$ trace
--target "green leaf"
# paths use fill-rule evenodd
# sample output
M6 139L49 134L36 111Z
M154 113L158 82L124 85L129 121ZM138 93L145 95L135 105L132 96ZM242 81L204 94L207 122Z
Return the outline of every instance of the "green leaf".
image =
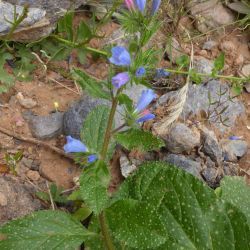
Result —
M109 199L108 195L107 190L109 183L110 177L108 169L106 164L102 161L97 161L94 166L92 166L85 170L82 174L80 178L80 186L81 196L84 201L89 208L96 214L98 214L107 206Z
M14 250L19 250L30 249L28 250L47 249L60 250L62 249L73 250L80 246L83 242L83 241L96 234L90 232L82 226L79 222L72 218L69 214L59 211L40 211L32 214L26 217L16 220L11 221L0 228L0 249L5 250L11 249Z
M225 62L225 55L226 54L222 53L214 60L214 66L212 70L212 76L214 77L219 71L223 70Z
M120 94L118 97L119 103L119 105L125 105L125 106L128 111L132 111L134 109L133 104L132 98L131 100L128 95L124 94Z
M159 217L165 228L166 242L157 248L162 250L173 249L212 249L216 250L227 249L242 249L243 242L250 242L249 226L243 222L246 216L235 205L218 198L213 190L193 176L173 166L165 163L154 162L142 165L133 176L130 176L121 186L113 201L114 203L120 200L131 199L153 206L154 216ZM133 240L144 239L144 234L140 235L136 234L137 237ZM242 235L238 232L240 223L242 223L243 229ZM113 215L113 220L119 219L119 215ZM120 234L120 240L127 241ZM128 229L125 223L124 223L124 231ZM245 249L250 249L247 244ZM147 219L141 217L142 221ZM243 203L238 199L238 203ZM120 213L123 212L121 207Z
M85 73L79 69L76 69L76 68L72 70L73 76L82 88L86 90L88 93L94 97L106 99L110 100L110 94L106 91L103 88L104 84L103 82L99 82Z
M250 188L246 183L243 178L244 177L234 177L226 176L221 182L221 198L226 201L230 203L241 211L246 216L249 227L250 225Z
M60 33L64 33L67 39L71 41L73 41L74 36L73 25L74 12L72 11L70 11L66 13L63 18L60 19L58 23L58 32Z
M83 21L82 20L77 28L77 37L76 41L78 42L82 42L87 40L91 38L92 37L92 33L90 28L86 25L87 24Z
M91 214L92 212L88 207L83 204L80 208L75 211L72 216L79 221L83 221L88 218Z
M176 60L176 64L181 68L190 66L189 65L190 61L188 56L186 55L183 55L179 56Z
M151 249L163 244L167 238L164 227L160 219L155 212L156 208L145 202L140 202L135 200L129 199L124 199L116 202L110 207L105 210L107 221L112 233L116 240L123 241L127 246L132 247L139 249Z
M194 69L190 69L189 72L190 79L197 84L200 84L202 81L202 79Z
M130 129L127 131L123 132L116 135L116 141L129 150L136 149L137 149L143 152L146 151L159 149L165 145L163 141L159 138L153 135L149 132L138 129Z
M107 127L110 110L110 108L106 106L98 106L92 110L88 115L85 121L84 122L83 127L81 131L81 137L82 141L86 144L89 151L89 152L94 153L99 153L101 152L104 141L105 132Z

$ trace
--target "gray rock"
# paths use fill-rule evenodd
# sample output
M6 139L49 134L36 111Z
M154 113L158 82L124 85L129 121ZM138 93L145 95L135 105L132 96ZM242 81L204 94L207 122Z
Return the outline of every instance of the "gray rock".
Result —
M223 165L224 175L231 176L238 176L239 174L239 165L231 162L223 162Z
M75 138L80 139L80 131L83 125L83 123L87 116L96 106L101 105L106 105L107 103L105 100L99 99L94 98L86 95L87 96L84 96L78 101L73 104L67 112L65 112L63 119L63 131L65 135L70 135Z
M137 166L131 162L129 160L126 155L122 154L120 158L120 167L122 176L126 178L137 169Z
M55 137L61 134L63 130L63 116L64 114L60 112L52 113L46 116L39 116L35 115L31 112L27 112L25 113L24 114L24 119L28 121L29 127L33 136L40 139L47 139Z
M196 56L194 59L194 68L198 73L207 74L211 74L212 72L213 66L213 62L212 62L209 60L205 58L200 56ZM210 77L208 76L206 77L201 77L205 80L209 80Z
M187 6L195 20L197 29L201 32L204 33L212 29L221 27L225 25L230 24L235 21L235 17L232 11L225 7L223 5L220 1L216 0L205 0L207 1L201 0L193 0L191 1L187 1Z
M213 131L211 131L205 128L204 127L201 131L201 135L202 145L203 143L202 151L207 155L215 162L219 165L222 161L222 151L220 147L217 139L216 136Z
M218 176L218 171L214 168L213 168L207 167L209 168L206 168L202 171L202 175L204 179L209 186L213 188L215 188L219 186L219 180L221 179L219 175Z
M235 121L237 117L245 113L245 109L243 103L236 98L233 99L233 101L226 101L229 99L229 95L232 96L230 89L226 84L222 84L220 81L214 80L210 80L207 84L197 85L190 85L189 88L187 97L186 102L184 106L183 111L180 117L181 119L185 120L191 117L199 116L202 111L208 113L209 109L209 104L208 93L210 93L212 101L218 101L219 97L218 93L220 92L220 87L222 92L226 92L221 98L221 102L223 103L217 111L221 110L227 106L227 110L221 115L222 119L229 119L225 122L227 126L225 126L216 120L217 117L210 118L209 121L213 123L213 125L217 127L222 133L234 126ZM156 106L164 105L174 96L176 96L176 91L172 91L160 97Z
M6 35L9 31L11 25L3 18L5 17L9 20L13 20L13 13L14 5L17 5L17 9L18 13L21 13L24 5L27 4L29 5L29 12L28 16L15 31L11 39L22 42L28 42L36 40L40 38L48 35L55 29L57 20L65 14L67 10L76 8L83 4L86 4L86 0L57 0L53 1L43 0L7 0L0 3L0 36Z
M246 141L240 140L223 140L220 142L222 148L224 160L233 162L236 161L247 153L248 147L248 145Z
M180 123L178 123L173 126L165 136L162 136L166 143L166 147L170 152L175 153L181 153L185 152L189 153L191 151L196 147L200 145L200 135L197 131L193 131L184 124Z
M201 164L200 163L186 157L182 155L172 154L170 154L163 158L163 160L176 166L182 169L199 178L201 178L200 175L201 168Z
M34 199L34 193L37 191L32 187L21 183L18 179L7 176L0 176L0 184L1 196L2 196L1 200L0 209L0 225L10 220L24 216L42 208L40 201L38 199Z
M205 50L209 50L210 51L211 50L219 44L215 41L211 40L208 40L210 41L207 41L203 44L202 49Z

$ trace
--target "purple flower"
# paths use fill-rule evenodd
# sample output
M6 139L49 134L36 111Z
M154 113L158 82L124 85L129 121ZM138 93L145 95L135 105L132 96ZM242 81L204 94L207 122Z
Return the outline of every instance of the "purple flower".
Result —
M117 89L124 85L125 84L130 80L129 74L126 72L121 72L123 73L118 73L117 75L112 78L112 82L113 86L117 88Z
M93 154L94 155L89 155L88 158L88 163L91 163L97 160L97 156Z
M157 69L156 68L156 73L155 78L162 78L167 77L171 74L165 70L161 68Z
M115 46L117 47L113 47L111 51L112 53L112 57L109 58L109 61L114 64L118 66L129 66L131 64L131 60L129 52L123 47L119 46Z
M152 16L157 13L158 10L160 6L161 2L161 0L153 0L152 4L151 13Z
M139 114L142 115L139 119L136 120L136 122L141 123L139 122L144 122L155 118L155 115L149 112L149 110L146 110L143 112Z
M79 140L75 139L72 137L71 136L67 136L66 139L67 139L67 143L64 146L64 151L67 153L74 153L87 152L88 150L86 146ZM88 159L88 163L91 163L98 159L96 155L89 155L87 159Z
M135 111L138 112L139 112L145 109L156 97L156 95L152 89L145 89L147 90L143 90L140 98L137 104Z
M70 153L85 152L87 151L87 147L79 140L75 139L70 136L67 136L66 139L67 139L67 143L64 146L64 150L66 153Z
M144 67L143 66L139 67L136 71L135 75L137 76L135 77L143 77L141 76L145 75L146 71Z
M146 0L136 0L136 4L138 9L139 9L140 12L144 12L144 11L146 4Z
M133 0L125 0L125 3L127 7L129 10L134 9L134 4Z
M237 136L230 136L229 139L232 140L241 140L241 138Z

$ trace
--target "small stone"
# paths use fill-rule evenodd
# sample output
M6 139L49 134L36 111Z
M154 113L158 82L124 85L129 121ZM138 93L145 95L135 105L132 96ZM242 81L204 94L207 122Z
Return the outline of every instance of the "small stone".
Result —
M245 155L248 149L248 145L246 141L240 140L222 140L221 143L221 145L223 153L224 160L227 161L236 162L237 160Z
M15 170L18 176L19 176L23 179L25 178L26 174L29 170L29 168L25 166L20 162L18 162L16 167Z
M203 145L202 150L205 154L209 156L211 159L219 165L221 163L222 159L222 151L219 145L218 141L214 132L207 129L208 128L203 127L201 130L201 137Z
M223 162L223 166L224 174L228 176L237 176L239 172L239 165L231 162Z
M29 159L25 157L24 156L20 162L20 164L22 164L26 167L30 169L31 169L33 161L32 159Z
M212 73L213 66L213 62L201 56L198 56L194 57L194 67L198 73L208 74L208 75ZM209 79L209 77L205 77L208 79Z
M170 154L163 158L163 160L178 167L182 169L199 178L201 178L200 174L201 168L201 163L199 162L197 162L182 155L172 154Z
M240 66L241 65L244 63L244 58L242 54L239 54L236 58L234 62L235 62L235 64Z
M185 152L187 153L191 152L194 148L200 145L200 135L198 131L192 130L186 126L187 125L181 123L177 123L168 131L166 135L161 135L161 137L165 140L166 144L166 147L170 152L175 153L181 153Z
M17 99L21 106L27 109L31 109L35 107L36 105L37 107L37 102L33 100L30 98L24 98L23 94L20 91L16 96Z
M231 41L225 41L220 44L220 49L227 54L232 55L236 53L236 48L235 44Z
M247 82L244 86L247 92L250 93L250 81L248 84Z
M137 169L137 166L136 165L131 163L127 157L126 155L122 154L120 158L120 165L122 176L126 178Z
M248 65L245 65L242 67L241 74L243 77L249 77L250 75L250 64L246 64Z
M29 179L33 181L38 181L40 179L40 175L37 171L29 170L26 174Z
M24 113L24 118L28 121L29 127L33 136L40 139L47 139L55 137L61 134L63 129L63 116L64 114L60 112L55 112L57 113L52 113L46 116L39 116L35 115L32 113Z
M216 41L210 40L208 41L207 41L203 44L202 49L204 50L208 50L209 51L218 46L218 43Z
M6 196L1 192L0 193L0 206L2 206L2 207L7 205L8 203Z
M215 188L219 186L219 179L220 179L218 175L218 171L214 168L211 168L209 167L207 168L202 171L202 175L204 179L206 182L210 187Z
M206 50L201 50L197 53L201 56L206 57L208 54Z

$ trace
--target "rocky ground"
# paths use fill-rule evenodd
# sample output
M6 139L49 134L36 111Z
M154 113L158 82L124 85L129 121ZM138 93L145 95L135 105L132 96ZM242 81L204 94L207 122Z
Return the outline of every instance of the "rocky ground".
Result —
M34 80L28 83L18 82L8 93L0 95L0 214L0 224L6 221L23 215L49 205L36 198L35 191L48 191L48 182L54 182L58 186L67 189L74 187L81 172L80 168L74 164L72 160L57 152L39 144L40 140L61 150L65 142L65 135L79 136L79 129L87 115L95 106L103 103L103 101L94 99L79 91L74 82L66 79L58 72L49 68L47 78L41 77L41 69L35 72ZM224 175L242 175L250 180L250 108L249 82L245 87L242 94L231 101L227 101L233 94L228 82L204 78L202 85L194 85L190 83L184 108L177 122L172 125L170 129L164 129L164 119L168 114L168 108L178 93L179 88L174 90L162 87L156 89L159 97L151 108L157 116L156 121L144 124L144 128L152 130L154 134L159 135L166 143L166 147L159 152L149 152L145 155L138 152L128 152L118 146L112 161L113 180L110 187L112 191L116 189L120 182L130 174L145 160L161 160L172 163L196 176L207 183L213 188L218 186L221 179ZM213 32L193 40L194 48L194 63L197 70L202 73L210 73L213 65L212 60L218 56L221 51L226 54L226 64L225 69L222 73L226 75L250 75L250 60L249 35L233 26L221 32ZM222 25L233 20L234 16L231 11L220 4L217 8L220 14L213 13L214 19L208 23L201 23L196 19L197 7L192 9L193 19L183 18L180 23L179 30L184 25L197 29L203 33ZM176 32L173 39L171 52L167 52L159 66L170 66L170 57L173 63L178 55L191 53L190 42L186 42L180 33ZM101 59L95 60L89 56L83 65L74 59L74 52L72 58L72 64L82 68L88 73L100 79L106 78L107 61ZM126 44L126 40L118 39L122 34L117 23L109 23L102 28L106 38L100 41L96 40L91 41L91 45L98 48L112 42L120 44ZM227 106L226 110L222 115L226 120L226 127L216 120L216 115L208 119L203 115L214 109L208 104L208 91L213 100L220 100L222 104L220 110ZM11 171L10 163L6 161L6 154L13 156L22 151L22 160L13 163L17 175ZM166 45L166 31L164 26L152 43L157 44L162 47ZM127 89L128 93L135 102L144 87L138 86ZM80 14L76 18L76 22L87 17ZM67 62L60 62L60 67L67 69ZM221 99L218 94L221 89L226 93ZM115 119L118 126L121 118L118 113ZM6 129L11 132L8 136L1 128ZM28 139L36 139L35 143L31 143ZM226 17L218 19L225 12ZM178 79L173 75L169 80ZM55 109L55 101L60 105ZM204 15L208 15L207 11L203 11Z

